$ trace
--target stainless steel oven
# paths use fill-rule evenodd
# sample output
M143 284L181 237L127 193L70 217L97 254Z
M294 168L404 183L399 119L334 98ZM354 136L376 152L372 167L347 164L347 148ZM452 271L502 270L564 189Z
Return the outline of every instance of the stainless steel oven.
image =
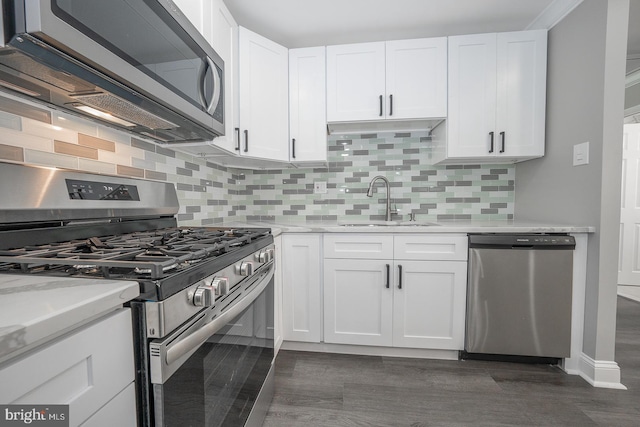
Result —
M0 199L12 199L12 207L0 206L0 273L135 280L139 283L140 296L129 303L133 316L133 346L136 357L136 380L139 426L260 426L273 394L274 329L274 239L269 228L177 227L175 215L179 208L174 185L166 183L4 163L0 163Z
M196 317L165 338L151 341L150 346L150 369L153 398L154 417L156 425L180 425L216 427L221 426L261 426L273 394L273 376L272 365L274 356L273 323L273 263L240 287L219 300L217 307Z

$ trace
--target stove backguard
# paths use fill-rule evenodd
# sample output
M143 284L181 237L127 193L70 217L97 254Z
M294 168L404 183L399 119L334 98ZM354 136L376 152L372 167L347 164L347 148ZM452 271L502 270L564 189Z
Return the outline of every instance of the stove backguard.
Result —
M100 175L77 171L0 162L0 198L3 202L0 207L0 218L2 229L32 228L37 225L57 222L68 224L92 222L98 223L110 223L133 219L172 217L179 211L179 204L174 184L116 176Z

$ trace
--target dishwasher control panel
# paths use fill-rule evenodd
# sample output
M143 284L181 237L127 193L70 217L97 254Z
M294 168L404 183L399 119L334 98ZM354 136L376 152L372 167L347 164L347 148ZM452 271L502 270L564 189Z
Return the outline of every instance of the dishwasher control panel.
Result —
M477 247L494 248L514 248L521 247L539 249L543 248L570 249L575 249L575 240L573 236L563 235L535 234L518 235L510 234L469 234L469 248Z

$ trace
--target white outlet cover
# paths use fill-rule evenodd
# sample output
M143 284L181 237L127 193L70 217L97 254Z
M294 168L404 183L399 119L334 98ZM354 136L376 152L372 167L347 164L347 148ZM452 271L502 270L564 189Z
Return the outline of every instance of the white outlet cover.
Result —
M326 194L327 192L327 184L328 183L319 181L320 182L314 182L314 193L317 194Z
M573 166L585 165L589 163L589 142L582 143L573 145Z

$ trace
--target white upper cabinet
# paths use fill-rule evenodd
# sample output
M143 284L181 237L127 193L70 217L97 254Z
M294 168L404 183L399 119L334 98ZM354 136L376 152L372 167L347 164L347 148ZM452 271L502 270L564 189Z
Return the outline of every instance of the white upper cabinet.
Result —
M482 160L514 162L544 156L546 89L547 36L546 30L530 31L449 37L449 78L447 136L440 138L437 134L435 139L446 143L436 160L450 163Z
M345 45L327 46L327 118L329 122L335 121L374 120L384 118L385 70L385 42Z
M223 60L225 65L225 77L223 94L224 98L225 128L225 135L214 139L212 144L231 152L237 152L239 144L238 135L235 129L239 127L238 95L238 25L222 0L215 0L207 3L211 9L207 15L211 17L209 24L210 39L213 48Z
M368 121L390 119L412 119L442 117L446 117L447 59L447 47L446 38L434 38L331 46L327 46L327 122Z
M386 84L387 104L386 117L393 119L432 118L446 117L447 111L447 38L436 38L393 41L386 42Z
M239 59L240 79L240 152L242 156L287 162L289 161L288 90L288 49L241 26L239 30L240 55Z
M316 47L295 49L289 50L289 104L290 146L290 162L295 163L323 163L327 161L326 105L326 80L325 47Z
M238 134L235 130L238 126L238 25L222 0L175 0L176 4L184 14L209 43L224 62L224 86L222 90L224 105L225 135L216 138L212 141L207 141L195 143L183 143L175 145L173 149L200 156L220 155L225 151L232 153L238 153Z

